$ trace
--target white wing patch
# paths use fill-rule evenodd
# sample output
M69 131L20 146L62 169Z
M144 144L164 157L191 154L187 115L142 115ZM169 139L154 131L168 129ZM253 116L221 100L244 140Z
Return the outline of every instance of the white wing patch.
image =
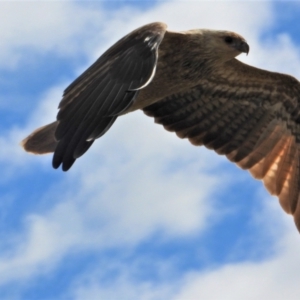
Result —
M152 80L155 74L156 70L156 64L154 67L151 75L147 81L142 86L135 89L129 89L132 91L136 91L142 89L148 85Z

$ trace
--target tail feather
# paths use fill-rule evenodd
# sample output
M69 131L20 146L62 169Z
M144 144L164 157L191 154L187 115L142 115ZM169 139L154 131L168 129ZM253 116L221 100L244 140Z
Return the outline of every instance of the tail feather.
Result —
M55 138L54 134L57 127L58 123L57 121L54 122L44 126L37 129L31 134L23 140L22 139L21 145L24 149L26 151L35 154L40 154L53 153L55 150L57 146L58 142Z

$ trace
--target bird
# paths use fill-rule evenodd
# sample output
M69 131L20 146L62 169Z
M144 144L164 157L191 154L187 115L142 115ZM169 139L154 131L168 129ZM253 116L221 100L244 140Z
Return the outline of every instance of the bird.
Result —
M254 178L262 180L269 193L278 197L281 206L285 212L293 216L296 227L300 233L300 173L299 169L300 137L300 84L297 79L289 75L263 70L239 61L236 57L243 53L248 55L250 48L245 39L237 33L223 30L195 29L175 32L167 29L167 24L160 22L154 22L138 28L123 37L102 54L94 63L65 89L59 105L56 121L37 129L20 143L26 151L36 154L53 153L53 167L57 170L61 165L63 171L69 170L77 158L83 155L96 140L106 133L119 116L141 109L148 116L154 118L155 123L161 124L167 131L173 132L180 138L189 140L193 145L206 147L227 158L241 168L249 171Z

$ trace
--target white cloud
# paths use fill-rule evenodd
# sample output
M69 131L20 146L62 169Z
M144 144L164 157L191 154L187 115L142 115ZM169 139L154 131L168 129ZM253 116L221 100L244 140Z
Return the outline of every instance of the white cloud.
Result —
M144 124L143 131L135 132L135 137L131 136L125 143L120 137L124 137L138 126L140 117L129 116L126 120L111 133L111 137L90 153L90 157L78 164L62 183L46 191L42 201L55 204L49 212L40 215L34 214L28 217L26 223L26 233L19 237L19 244L15 245L17 250L6 256L0 257L0 274L6 274L0 277L0 282L6 282L16 278L26 277L41 271L56 263L68 253L88 248L102 250L111 247L133 246L145 239L158 230L165 236L185 236L202 230L208 225L207 218L213 216L214 186L218 185L220 190L225 187L220 178L209 174L209 170L218 168L218 160L209 167L201 168L205 163L194 164L199 156L210 160L213 154L199 149L190 147L187 143L177 144L173 138L161 139L163 131L151 124ZM184 163L181 169L171 172L167 170L173 161L180 160L181 152L185 154ZM148 135L148 140L141 142ZM213 198L207 202L206 197ZM94 162L98 160L96 168Z
M56 1L51 3L34 1L26 1L20 2L10 1L0 2L0 37L1 43L0 56L2 68L11 68L16 67L19 61L23 58L28 64L28 59L32 59L31 63L34 64L34 59L31 53L38 53L42 55L53 54L70 57L78 55L93 46L97 38L96 33L101 30L101 23L105 22L106 18L101 9L94 9L92 3L83 3L67 1Z
M100 266L91 269L74 282L69 292L73 299L140 299L144 300L169 299L175 300L198 299L245 299L249 300L260 299L289 299L294 300L298 299L298 286L300 278L298 267L300 260L299 254L300 246L298 233L294 229L289 219L284 217L281 211L274 201L268 201L271 199L264 199L261 211L253 218L253 222L262 226L262 231L264 226L268 227L266 220L270 220L274 229L280 229L276 232L277 238L276 248L272 248L272 253L267 260L253 260L231 263L223 265L214 265L200 271L188 271L178 274L170 280L170 275L173 271L171 266L176 264L176 258L161 260L157 265L157 276L161 279L154 279L148 278L139 280L137 274L141 267L139 258L130 263L130 268L127 264L110 263L101 262ZM105 281L106 274L110 273L116 274L109 282Z
M62 91L65 85L65 84L49 89L42 97L41 101L33 112L28 121L27 124L16 124L11 128L7 128L7 130L2 132L0 139L0 161L6 168L2 167L2 171L3 177L0 181L6 180L7 181L16 175L16 170L24 172L28 171L28 168L31 168L33 164L42 163L49 165L49 158L39 156L29 155L22 149L20 142L35 129L39 127L43 124L52 122L56 118L58 102L61 98Z
M289 74L298 78L300 78L300 59L299 55L300 53L299 49L292 41L288 34L284 33L276 36L272 40L270 39L263 42L256 42L254 46L254 50L253 57L249 58L249 63L255 60L255 65L272 71ZM269 53L269 55L265 54Z
M300 262L299 253L300 249L298 232L290 233L284 236L279 246L280 254L266 261L254 263L252 262L244 262L226 265L220 268L206 272L190 274L186 279L181 291L173 300L190 299L228 299L232 300L237 299L245 299L249 300L260 299L288 299L295 300L299 297L298 292L299 282L300 278L298 268Z

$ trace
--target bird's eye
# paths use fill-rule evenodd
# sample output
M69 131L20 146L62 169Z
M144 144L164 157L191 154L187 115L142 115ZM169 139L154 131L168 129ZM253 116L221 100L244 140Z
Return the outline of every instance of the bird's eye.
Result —
M224 39L227 44L231 44L233 42L233 38L229 36L226 36L225 39Z

